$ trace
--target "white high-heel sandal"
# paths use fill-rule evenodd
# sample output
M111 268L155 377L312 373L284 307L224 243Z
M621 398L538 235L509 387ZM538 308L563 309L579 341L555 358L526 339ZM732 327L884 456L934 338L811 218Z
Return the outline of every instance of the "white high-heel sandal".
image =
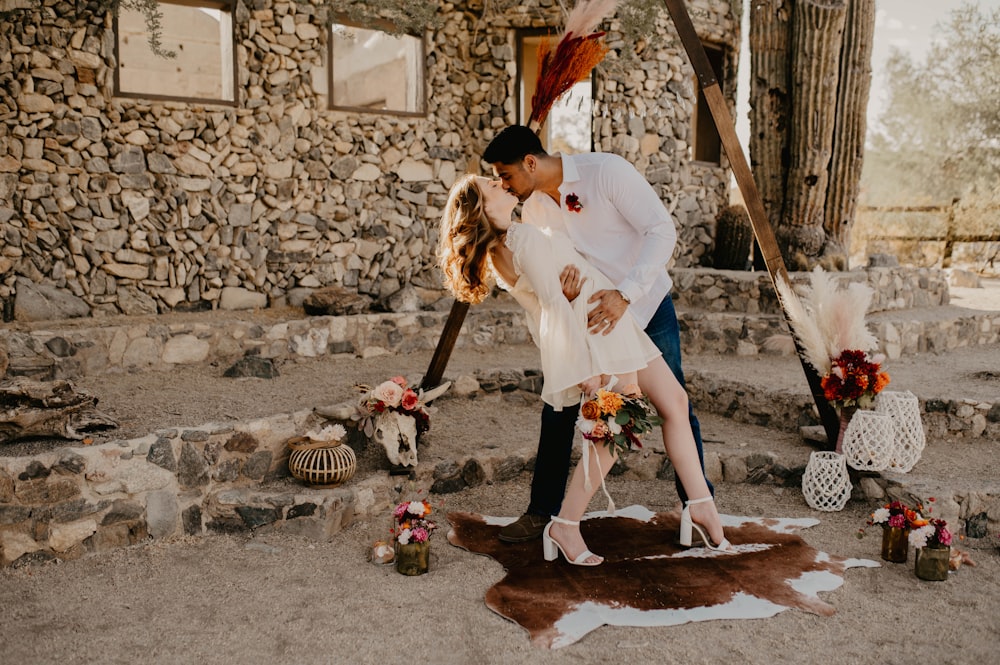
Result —
M692 532L696 531L707 548L711 550L731 554L735 554L736 550L729 541L725 538L717 545L712 543L709 536L702 526L694 522L691 517L689 505L714 501L712 495L698 499L690 500L685 503L682 511L680 524L679 543L686 548L692 546Z
M587 549L574 559L570 559L560 543L551 537L550 532L553 523L557 523L570 526L578 526L580 522L563 519L557 516L552 516L550 521L546 526L542 533L543 554L545 561L554 561L560 552L567 561L567 562L573 565L584 566L596 566L603 562L603 558L597 562L588 562L587 559L593 556L597 556Z

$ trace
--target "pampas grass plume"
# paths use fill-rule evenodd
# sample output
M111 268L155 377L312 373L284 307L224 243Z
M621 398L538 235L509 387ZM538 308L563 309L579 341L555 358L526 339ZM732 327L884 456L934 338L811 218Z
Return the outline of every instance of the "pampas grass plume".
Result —
M865 319L874 291L866 284L852 283L845 289L839 289L834 278L817 266L810 274L810 287L801 289L803 298L798 297L789 284L779 277L776 283L779 294L788 316L790 324L804 351L808 362L822 374L829 373L831 366L831 359L837 357L845 350L869 351L877 346L878 340L867 329ZM779 345L776 340L773 345L776 349Z

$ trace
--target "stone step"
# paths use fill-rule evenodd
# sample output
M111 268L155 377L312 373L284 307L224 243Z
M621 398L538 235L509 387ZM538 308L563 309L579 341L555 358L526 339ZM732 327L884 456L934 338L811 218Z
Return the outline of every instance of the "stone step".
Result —
M730 271L702 268L670 269L674 285L673 294L677 308L721 312L741 312L749 314L780 314L781 310L768 272ZM869 312L877 312L941 306L949 304L949 289L947 273L938 269L902 267L898 266L893 268L871 268L835 274L839 284L860 283L869 285L873 291ZM808 273L788 273L793 287L808 286L810 277Z
M42 327L16 326L0 331L0 345L6 347L10 363L9 374L45 380L148 370L167 370L194 364L229 362L250 355L279 362L346 354L367 357L435 349L448 316L447 312L396 313L306 317L299 311L290 309L253 315L224 312L138 319L123 317L102 321L73 321ZM1000 312L987 312L947 306L878 312L870 317L870 326L889 360L912 354L1000 344ZM766 341L773 336L788 334L783 318L777 314L754 314L678 309L684 354L716 354L740 356L767 355ZM455 347L498 348L506 345L531 343L523 313L506 295L470 310Z
M885 362L885 368L893 378L887 390L913 393L918 399L923 427L929 438L973 442L1000 441L1000 343L991 346L959 348L944 354L916 354ZM689 396L697 410L719 414L737 421L797 433L801 427L819 425L814 401L809 391L801 364L797 357L775 356L745 357L701 354L684 356L684 368Z

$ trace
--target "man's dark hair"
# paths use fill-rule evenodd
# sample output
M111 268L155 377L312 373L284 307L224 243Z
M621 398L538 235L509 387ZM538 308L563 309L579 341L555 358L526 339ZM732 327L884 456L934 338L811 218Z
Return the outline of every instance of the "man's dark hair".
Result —
M522 161L526 155L547 155L539 138L534 131L523 125L512 125L503 129L489 144L483 154L483 160L488 163L509 165Z

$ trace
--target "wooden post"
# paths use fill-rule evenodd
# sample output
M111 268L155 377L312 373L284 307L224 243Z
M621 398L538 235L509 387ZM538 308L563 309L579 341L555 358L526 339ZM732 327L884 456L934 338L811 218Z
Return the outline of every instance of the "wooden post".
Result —
M455 300L453 304L443 331L429 365L427 371L422 379L420 388L427 391L440 385L442 377L469 308L469 304Z
M696 74L749 214L756 239L773 284L780 278L789 283L787 271L766 213L743 150L739 143L727 104L703 46L697 34L682 0L664 0L681 41ZM840 427L839 418L833 406L825 399L817 371L807 362L804 351L798 338L789 324L802 366L830 446L836 442ZM778 297L787 321L787 309L779 293Z

